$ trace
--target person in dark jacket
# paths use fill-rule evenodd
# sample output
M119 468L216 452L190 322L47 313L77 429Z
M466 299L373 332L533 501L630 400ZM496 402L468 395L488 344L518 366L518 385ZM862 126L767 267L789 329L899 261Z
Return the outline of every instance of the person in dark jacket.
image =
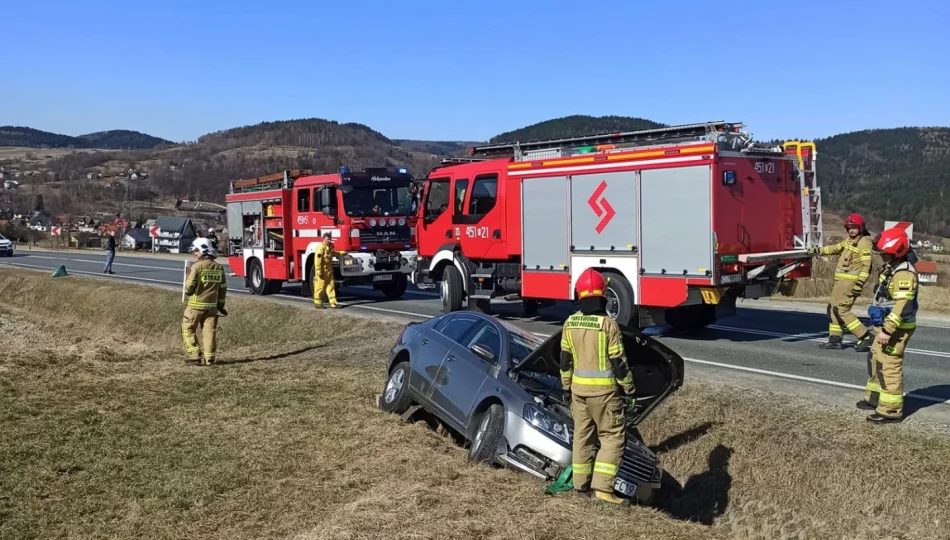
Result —
M115 256L116 245L115 236L115 230L111 230L107 233L105 250L106 254L106 259L104 273L109 274L115 274L112 270L112 266Z

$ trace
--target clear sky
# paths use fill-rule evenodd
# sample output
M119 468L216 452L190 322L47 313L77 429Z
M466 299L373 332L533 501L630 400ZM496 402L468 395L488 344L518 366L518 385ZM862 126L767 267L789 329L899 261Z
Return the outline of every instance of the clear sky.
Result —
M363 123L392 138L479 140L542 120L572 114L639 116L669 124L713 120L744 121L758 138L817 137L859 129L913 125L950 125L950 0L859 1L616 1L572 2L521 0L466 2L446 0L250 1L10 1L0 12L0 125L23 125L71 135L110 129L134 129L175 141L193 140L204 133L264 121L311 117Z

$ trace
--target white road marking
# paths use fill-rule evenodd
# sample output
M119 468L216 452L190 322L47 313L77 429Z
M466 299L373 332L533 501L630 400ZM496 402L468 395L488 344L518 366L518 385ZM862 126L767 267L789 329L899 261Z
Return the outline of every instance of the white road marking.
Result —
M782 338L791 338L798 339L802 341L823 342L827 339L827 335L815 333L811 334L791 334L761 330L741 328L717 325L711 325L707 328L725 331ZM904 352L922 355L946 358L950 358L950 353L946 352L911 348L907 348Z
M86 263L89 264L99 264L105 267L105 261L97 261L85 259L80 259L56 257L50 257L35 255L26 255L26 257L39 259L60 261ZM122 263L113 261L112 266L122 266L155 270L172 271L176 269L169 267L162 267L136 264Z

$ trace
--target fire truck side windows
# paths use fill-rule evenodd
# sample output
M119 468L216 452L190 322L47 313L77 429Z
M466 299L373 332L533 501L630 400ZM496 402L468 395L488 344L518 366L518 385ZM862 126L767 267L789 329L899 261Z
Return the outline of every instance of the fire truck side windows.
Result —
M304 188L299 190L297 196L297 211L300 213L309 213L311 210L310 197L311 193L309 189Z
M431 179L425 206L425 218L428 220L434 220L449 208L449 178Z
M494 208L496 202L498 177L496 173L495 174L480 175L475 178L470 199L467 215L478 216L486 214Z
M469 179L457 179L455 183L454 210L454 215L463 215L465 197L468 190Z

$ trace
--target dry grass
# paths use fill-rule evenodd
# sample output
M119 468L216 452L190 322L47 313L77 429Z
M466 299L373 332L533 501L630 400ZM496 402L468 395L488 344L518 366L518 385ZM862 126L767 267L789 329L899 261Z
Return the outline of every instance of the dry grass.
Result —
M0 539L74 537L367 539L473 538L477 539L778 538L946 538L950 516L950 443L904 425L875 430L853 411L826 410L694 381L657 411L643 428L644 439L661 454L670 477L658 508L612 509L568 496L545 497L542 483L524 474L467 465L464 450L421 425L409 425L372 407L372 396L383 388L383 359L400 326L239 297L230 301L231 316L222 320L222 365L205 369L182 364L178 332L180 306L175 292L74 277L53 279L37 274L1 270L0 275L0 327L7 344L0 361Z

